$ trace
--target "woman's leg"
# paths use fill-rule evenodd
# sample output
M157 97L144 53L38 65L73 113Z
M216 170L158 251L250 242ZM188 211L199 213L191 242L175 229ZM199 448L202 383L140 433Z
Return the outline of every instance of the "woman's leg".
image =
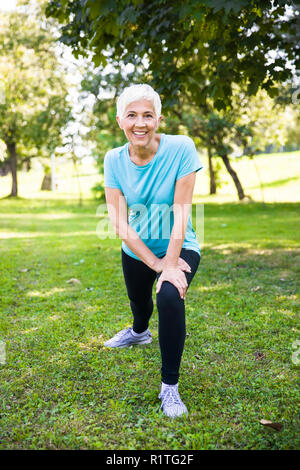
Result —
M186 332L185 325L185 307L184 300L181 298L177 288L171 282L164 281L161 287L160 291L157 295L157 307L159 315L159 341L162 359L162 366L161 371L163 383L173 385L177 383L179 378L179 369L184 346ZM191 273L185 272L188 284L190 284L196 272L200 262L200 256L196 251L192 250L182 249L180 256L191 266ZM157 274L158 279L161 274Z
M156 278L156 272L150 268L144 263L128 255L122 250L122 262L123 272L130 304L134 319L133 324L133 331L136 333L141 333L148 329L149 320L152 314L153 310L152 290L154 282Z

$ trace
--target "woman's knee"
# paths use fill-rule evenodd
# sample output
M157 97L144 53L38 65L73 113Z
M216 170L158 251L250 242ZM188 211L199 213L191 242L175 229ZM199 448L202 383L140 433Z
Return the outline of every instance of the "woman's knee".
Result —
M178 305L178 302L183 302L183 301L180 296L178 289L171 283L167 281L164 281L161 286L160 290L157 295L157 303L158 309L161 304L161 306L174 307L174 305Z

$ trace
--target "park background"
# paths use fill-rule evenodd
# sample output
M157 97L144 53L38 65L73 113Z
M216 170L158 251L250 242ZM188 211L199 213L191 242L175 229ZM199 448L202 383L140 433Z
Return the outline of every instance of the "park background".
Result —
M6 449L295 449L299 447L299 395L296 383L299 363L299 329L297 323L299 308L299 200L300 158L299 82L297 78L298 50L291 39L284 45L286 54L273 55L266 63L267 77L257 77L257 70L245 69L253 90L233 73L228 77L225 70L207 70L205 98L200 80L197 86L187 77L204 73L206 56L200 66L182 61L180 68L162 82L157 64L157 52L140 63L124 63L117 48L108 65L73 52L79 42L78 24L65 33L64 44L59 39L59 29L66 18L55 1L21 1L16 9L11 2L1 2L0 63L0 251L1 300L0 309L0 370L1 374L0 429L0 448ZM155 307L150 326L155 341L149 346L110 352L102 344L117 331L131 324L130 310L121 268L120 239L98 239L96 226L102 218L96 210L103 202L103 158L108 149L125 142L115 122L115 96L127 84L144 80L161 88L164 118L161 132L189 134L194 140L205 169L197 173L193 206L204 204L204 239L201 264L187 295L186 308L188 334L181 369L180 392L190 412L187 418L169 420L159 411L160 363L157 330L157 312ZM233 9L220 2L206 2L213 22L221 21L220 16L229 15L232 23L249 9L257 18L275 18L285 24L300 16L297 1L278 12L242 1ZM117 10L116 2L99 2L92 14L91 26L110 4ZM205 2L186 2L195 19L201 21L198 10ZM170 2L160 2L162 16L170 7ZM220 41L214 25L209 41ZM98 39L98 58L106 38ZM188 31L186 49L190 49L193 38ZM138 11L141 2L127 2ZM164 16L158 18L158 32L164 23ZM275 80L266 87L272 73ZM278 68L269 68L278 59ZM214 88L209 88L215 73Z

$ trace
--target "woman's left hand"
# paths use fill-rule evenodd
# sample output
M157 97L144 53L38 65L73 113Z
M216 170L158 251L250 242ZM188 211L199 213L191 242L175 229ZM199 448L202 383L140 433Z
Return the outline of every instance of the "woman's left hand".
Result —
M191 268L189 265L183 258L179 257L178 260L178 268L179 268L183 271L190 273L191 273ZM163 271L164 269L165 261L165 257L157 259L157 262L154 268L153 269L158 273Z
M184 300L185 298L188 285L185 274L184 273L179 267L171 267L163 270L157 282L156 289L156 293L158 294L160 290L161 286L164 281L167 281L173 284L178 290L181 298Z

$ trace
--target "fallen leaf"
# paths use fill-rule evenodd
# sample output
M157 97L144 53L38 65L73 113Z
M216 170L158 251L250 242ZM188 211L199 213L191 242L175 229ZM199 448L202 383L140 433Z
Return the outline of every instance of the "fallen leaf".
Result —
M269 421L270 420L261 419L259 423L265 426L270 427L278 431L280 431L282 429L283 425L281 423Z
M255 354L255 360L260 360L265 358L266 356L266 354L258 351L256 351Z
M256 287L250 289L253 291L258 291L260 288L260 286L256 286Z
M75 284L79 284L81 283L78 279L74 278L72 278L68 280L65 282Z

